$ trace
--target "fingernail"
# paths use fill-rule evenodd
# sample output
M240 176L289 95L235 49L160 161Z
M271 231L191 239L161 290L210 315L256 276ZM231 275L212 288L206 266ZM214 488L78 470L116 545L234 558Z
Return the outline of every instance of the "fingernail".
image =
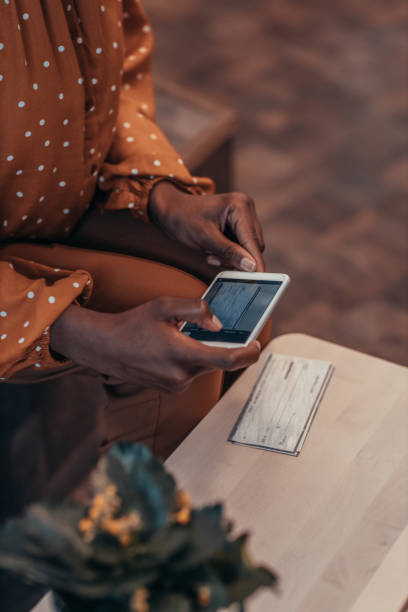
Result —
M220 329L224 326L222 324L221 322L215 314L213 314L212 319L212 321L217 328Z
M259 350L261 350L261 345L259 341L257 340L255 340L255 344L256 344Z
M241 260L240 265L241 269L246 270L244 271L250 272L254 271L256 266L255 262L246 257L243 257Z
M216 266L220 266L221 264L221 262L217 257L213 256L208 256L207 259L207 263L210 265Z

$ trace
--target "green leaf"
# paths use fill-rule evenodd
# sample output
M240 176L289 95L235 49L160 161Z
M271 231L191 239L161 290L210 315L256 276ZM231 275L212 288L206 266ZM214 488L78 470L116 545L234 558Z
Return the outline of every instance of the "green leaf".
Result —
M182 528L185 529L187 537L186 544L183 550L173 558L172 564L175 571L179 571L182 569L187 569L205 561L218 549L223 545L225 538L224 528L222 522L222 509L221 505L213 505L192 512L190 522Z
M173 477L165 471L162 465L150 452L144 445L130 443L121 443L113 446L108 455L107 473L112 482L118 487L118 491L122 501L122 512L127 512L135 510L141 513L145 531L150 534L159 529L166 523L167 518L175 503L175 483Z
M55 605L58 611L59 612L129 612L127 600L123 601L113 598L90 600L83 599L69 593L62 592L53 594Z
M229 603L237 602L241 602L256 590L261 587L265 587L274 588L277 583L277 576L266 567L254 565L249 559L245 549L246 546L247 534L244 534L235 540L230 540L225 543L224 547L215 554L211 560L211 565L218 574L225 585L228 593Z
M149 541L147 547L149 553L157 563L162 563L172 558L178 553L183 550L188 546L189 535L189 531L184 525L172 524L155 533Z
M160 597L154 597L149 600L150 612L193 612L194 608L191 603L188 597L178 593L174 593L172 594L167 594Z
M72 580L76 575L83 580L91 580L96 578L95 574L86 568L86 562L91 555L91 547L83 541L76 529L76 524L84 509L78 505L71 502L60 505L50 503L46 504L36 504L30 507L24 517L9 521L0 531L0 566L24 575L30 580L46 585L50 579L57 584L65 583L68 575Z
M189 522L185 524L174 523L171 515L176 509L174 479L142 445L122 444L116 446L99 462L94 481L94 492L105 492L107 485L112 483L116 485L121 504L117 511L117 517L132 511L140 512L143 523L142 529L134 529L128 546L123 546L117 538L103 531L98 531L91 541L85 542L78 529L78 522L86 513L86 507L74 502L36 504L29 508L25 516L11 521L0 529L0 566L18 573L27 579L57 591L68 612L127 612L132 594L140 587L146 587L150 594L151 612L213 612L231 602L241 602L260 586L273 587L277 577L267 568L255 566L247 557L245 550L246 535L232 540L229 525L223 517L220 504L192 511Z

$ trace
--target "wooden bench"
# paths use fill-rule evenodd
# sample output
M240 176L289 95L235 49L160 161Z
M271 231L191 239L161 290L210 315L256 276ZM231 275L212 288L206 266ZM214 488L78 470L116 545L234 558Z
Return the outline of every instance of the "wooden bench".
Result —
M157 122L174 147L180 154L191 172L199 176L209 176L215 181L218 193L233 191L233 153L234 141L237 125L237 114L233 109L216 104L201 96L190 92L179 86L159 80L155 86L157 113Z

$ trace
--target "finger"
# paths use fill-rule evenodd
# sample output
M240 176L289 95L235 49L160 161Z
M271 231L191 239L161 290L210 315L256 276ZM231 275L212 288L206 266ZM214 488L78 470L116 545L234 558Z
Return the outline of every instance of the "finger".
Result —
M187 361L190 365L190 367L199 366L205 370L221 369L230 371L247 367L257 361L260 355L261 344L255 340L245 347L241 347L234 349L215 347L203 344L186 336L184 345L180 354L180 358Z
M263 232L259 219L256 213L256 207L253 199L249 197L248 199L251 207L252 215L254 223L255 230L259 248L262 253L265 249L265 243L264 239Z
M262 227L257 217L255 217L255 227L257 235L258 243L261 252L262 254L265 249L265 244Z
M224 266L246 271L251 272L255 270L257 263L251 254L239 244L228 239L213 223L209 223L205 228L204 243L205 248L213 253L214 257L222 261Z
M208 255L206 259L207 263L210 265L217 266L221 266L222 263L220 259L219 258L212 255Z
M157 313L162 319L175 324L182 320L198 324L200 326L211 331L218 331L222 328L222 324L213 312L212 314L210 307L205 300L199 299L194 299L165 297L154 301L156 302Z
M258 243L255 221L255 215L253 215L249 205L247 206L231 207L228 217L228 222L238 241L252 256L256 263L256 271L264 271L264 264L259 244Z

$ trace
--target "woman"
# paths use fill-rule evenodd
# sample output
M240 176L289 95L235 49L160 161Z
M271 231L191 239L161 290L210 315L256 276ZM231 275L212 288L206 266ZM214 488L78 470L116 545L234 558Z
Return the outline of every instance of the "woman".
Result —
M92 461L99 443L125 437L145 442L160 456L166 457L220 396L221 371L242 368L258 359L260 346L256 341L244 349L227 350L205 346L179 333L176 323L184 318L214 330L220 325L200 298L204 283L178 269L139 257L144 255L194 269L201 278L209 279L220 266L263 271L263 237L251 199L242 194L214 195L210 179L192 177L155 123L151 71L152 32L138 0L0 0L0 104L2 121L0 147L0 403L4 422L9 422L8 442L19 435L19 444L5 443L2 450L12 456L9 473L10 500L18 498L18 506L41 494L70 488ZM31 458L29 485L22 465L28 454ZM19 415L10 425L10 414Z

